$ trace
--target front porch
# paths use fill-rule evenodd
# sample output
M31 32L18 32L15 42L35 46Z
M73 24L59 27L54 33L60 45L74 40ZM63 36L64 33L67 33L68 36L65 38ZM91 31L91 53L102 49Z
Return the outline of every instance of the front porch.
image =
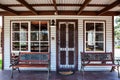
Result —
M66 76L57 74L56 72L51 72L50 75L50 80L120 80L118 77L117 73L116 71L112 72L106 71L85 71L84 73L84 77L82 73L83 72L77 72L73 75ZM21 73L16 72L18 71L13 72L16 74L14 74L14 78L12 79L10 78L11 72L10 70L1 70L0 73L0 79L3 80L48 80L46 79L47 73L48 72L38 71L26 71L28 70L21 71Z

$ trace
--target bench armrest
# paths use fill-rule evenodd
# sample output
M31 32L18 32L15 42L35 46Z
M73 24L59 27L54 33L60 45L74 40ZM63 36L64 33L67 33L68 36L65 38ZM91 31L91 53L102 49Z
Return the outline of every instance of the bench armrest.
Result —
M19 58L17 57L12 57L11 62L11 66L16 65L19 63Z

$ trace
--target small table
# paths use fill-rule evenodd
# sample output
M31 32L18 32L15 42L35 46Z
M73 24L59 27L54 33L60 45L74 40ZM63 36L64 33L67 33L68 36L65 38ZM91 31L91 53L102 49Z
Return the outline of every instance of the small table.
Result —
M114 59L117 69L118 73L118 78L120 78L120 69L119 71L120 63L120 57L115 57L115 61Z

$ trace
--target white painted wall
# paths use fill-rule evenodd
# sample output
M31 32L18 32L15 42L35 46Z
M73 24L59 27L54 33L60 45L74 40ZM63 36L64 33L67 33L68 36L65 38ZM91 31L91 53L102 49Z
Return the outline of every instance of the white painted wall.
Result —
M79 70L80 70L81 63L80 60L80 52L84 51L83 50L83 20L105 20L106 22L106 44L107 48L106 46L106 51L112 51L112 17L110 16L65 16L67 15L63 16L51 15L53 16L4 16L4 60L5 58L4 63L4 69L11 69L9 68L10 62L10 21L15 20L21 20L19 21L26 20L26 21L29 20L27 21L32 20L45 20L60 19L78 19L78 53L79 51L78 56L78 60L79 64L78 62ZM54 37L55 38L54 40L50 40L51 42L51 70L54 71L56 70L56 31L56 27L51 27L51 37Z

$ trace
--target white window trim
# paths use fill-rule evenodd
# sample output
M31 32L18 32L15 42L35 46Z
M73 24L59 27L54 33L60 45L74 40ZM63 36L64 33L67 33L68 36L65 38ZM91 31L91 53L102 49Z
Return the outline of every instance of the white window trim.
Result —
M48 53L50 51L50 47L49 46L50 45L50 38L49 37L51 36L49 34L50 32L49 32L50 30L49 29L50 29L49 20L31 20L31 21L11 21L11 38L10 39L11 41L10 43L11 43L11 51L13 53L19 54L19 52L31 52L31 40L30 40L30 36L32 35L30 33L31 33L31 28L30 27L31 27L31 21L39 21L39 23L40 23L41 21L46 21L47 22L47 25L48 27L47 28L48 29L48 41L44 41L44 42L48 42ZM14 51L14 50L12 50L13 47L12 45L12 42L14 42L14 41L12 41L12 32L14 31L12 30L12 25L13 23L20 23L21 24L21 23L28 23L28 41L27 42L28 42L28 50L27 51L21 51L21 47L19 51ZM18 42L21 42L21 41L18 41ZM42 42L42 41L39 41L39 42ZM32 42L34 42L33 40ZM40 25L40 24L39 24ZM40 47L40 46L39 46Z
M11 52L15 53L19 53L20 51L23 52L29 52L30 50L29 44L30 38L29 34L30 30L30 21L11 21ZM13 32L12 28L12 24L15 23L21 23L19 24L24 23L28 23L28 42L27 40L28 44L28 51L21 51L21 47L19 51L16 51L12 50L13 46L12 47L12 42L15 42L13 41L12 40L12 30ZM17 42L22 42L20 41L19 41Z
M84 41L85 39L84 44L84 51L87 52L105 52L106 50L106 41L105 43L106 39L105 36L106 38L105 34L106 36L105 29L106 31L105 21L94 21L90 20L92 21L85 21L84 24L85 25L84 28ZM103 46L104 48L103 49L105 50L101 51L94 51L96 50L92 51L86 51L86 31L87 33L86 28L86 23L94 23L94 27L95 27L95 23L103 23L103 29L104 29L103 33L104 39L102 40L105 40L101 42L105 42L102 44L104 44ZM94 38L94 45L96 41L95 40ZM95 34L94 37L95 39ZM94 30L95 32L95 29ZM94 49L95 49L95 48L94 47Z

